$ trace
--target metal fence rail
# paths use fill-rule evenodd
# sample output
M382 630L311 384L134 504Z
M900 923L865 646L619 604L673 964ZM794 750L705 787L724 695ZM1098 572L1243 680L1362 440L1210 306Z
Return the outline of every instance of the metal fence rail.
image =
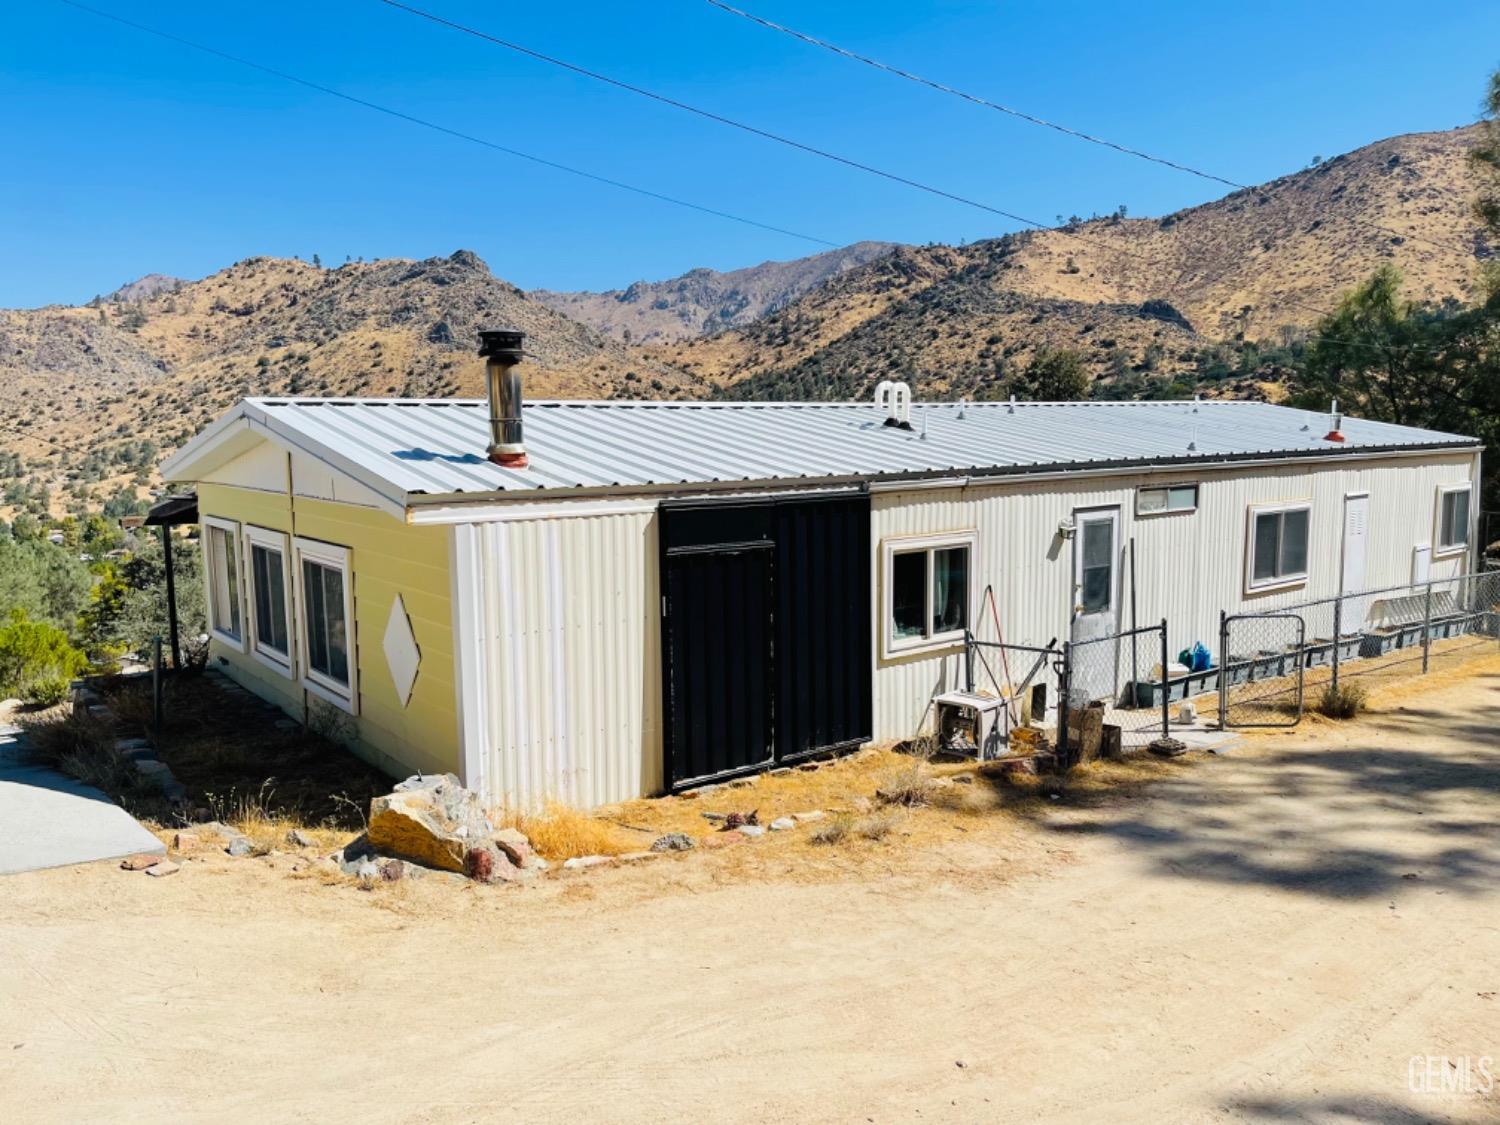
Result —
M1067 688L1064 694L1065 712L1058 723L1068 739L1069 765L1099 755L1143 748L1167 734L1170 703L1186 689L1186 678L1173 679L1165 672L1171 668L1166 620L1159 624L1122 631L1097 638L1071 642L1063 647Z
M1282 607L1264 614L1221 615L1220 642L1222 670L1219 686L1219 713L1222 726L1293 724L1300 718L1304 700L1315 705L1326 692L1357 684L1368 688L1455 666L1495 648L1500 636L1500 570L1357 591ZM1298 624L1300 639L1293 642L1290 621Z
M1218 695L1217 708L1221 726L1292 726L1301 720L1305 696L1305 670L1310 660L1327 661L1330 644L1320 639L1312 645L1308 643L1305 617L1293 612L1253 614L1221 615L1219 650L1220 663L1214 685Z

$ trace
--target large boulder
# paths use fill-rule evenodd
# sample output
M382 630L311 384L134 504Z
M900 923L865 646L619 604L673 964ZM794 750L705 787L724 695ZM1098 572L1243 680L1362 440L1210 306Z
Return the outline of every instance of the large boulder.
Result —
M488 839L493 829L475 793L463 788L452 774L431 777L419 776L401 783L393 793L373 799L367 834L370 845L379 852L443 870L464 873L466 854L475 844Z

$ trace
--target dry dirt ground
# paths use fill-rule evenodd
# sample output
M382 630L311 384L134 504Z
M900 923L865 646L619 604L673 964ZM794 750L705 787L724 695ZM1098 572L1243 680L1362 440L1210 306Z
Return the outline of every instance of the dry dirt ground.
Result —
M749 1121L1472 1122L1500 1120L1500 1094L1436 1095L1410 1089L1412 1057L1500 1055L1500 659L1481 670L1349 725L1308 724L1292 735L1265 735L1228 754L1155 766L1160 779L1095 800L1084 791L958 818L941 834L920 829L925 809L885 840L818 849L775 838L614 869L565 873L522 888L457 888L434 879L367 890L291 873L287 859L200 858L159 880L97 864L0 880L0 1117L7 1121Z

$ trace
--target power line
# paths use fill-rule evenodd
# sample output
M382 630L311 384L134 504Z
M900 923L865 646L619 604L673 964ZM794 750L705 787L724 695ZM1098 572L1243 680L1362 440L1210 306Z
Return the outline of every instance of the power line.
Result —
M73 0L57 0L67 6L159 38L254 70L417 126L562 172L659 201L778 234L833 248L840 247L839 243L773 225L720 209L669 195L529 153L383 105L185 38Z
M890 74L977 105L1077 139L1239 190L1251 191L1263 198L1270 198L1260 186L1247 184L1180 162L1094 135L982 97L886 63L717 0L704 0L712 6L761 26ZM1398 231L1369 220L1352 217L1353 222L1392 236L1421 242L1451 253L1453 248L1421 235Z
M895 173L680 100L525 46L398 0L377 0L381 4L525 56L749 134L939 197L1003 217L1040 231L1052 231L1090 245L1164 269L1176 269L1172 263L1060 227L1054 227L1035 219ZM1287 298L1282 303L1327 317L1334 315L1328 310Z
M794 238L838 249L841 244L692 202L530 154L344 92L301 77L73 0L58 0L69 7L403 121L550 168L667 203ZM911 181L733 121L516 46L522 52L650 97L795 147L962 202L991 211L1041 231L1050 230L1104 250L1171 269L1171 264L1061 228L1049 228L1046 224ZM1207 346L1224 346L1224 342L1206 337L1177 318L1154 313L1140 307L1139 316L1171 324ZM393 6L508 47L513 45L402 4L380 0ZM1319 338L1384 351L1383 347L1368 342ZM1329 316L1327 311L1288 300L1288 304ZM1211 285L1222 273L1207 281Z

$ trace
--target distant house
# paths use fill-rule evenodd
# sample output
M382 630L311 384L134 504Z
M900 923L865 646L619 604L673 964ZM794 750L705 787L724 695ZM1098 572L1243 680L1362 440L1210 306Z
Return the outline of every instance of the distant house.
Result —
M60 529L52 529L47 534L47 538L48 542L54 545L62 545L65 539L64 534Z
M1125 613L1124 545L1134 540L1140 621L1168 620L1173 647L1216 641L1220 610L1268 609L1293 599L1410 580L1415 550L1438 578L1468 569L1481 446L1470 438L1249 402L907 403L903 388L885 387L880 404L519 402L519 335L487 334L492 407L484 401L246 399L165 464L166 479L198 485L214 658L240 683L299 718L320 707L341 714L358 750L395 773L452 771L492 800L529 804L551 796L586 807L744 772L823 750L909 736L926 720L932 696L959 683L965 627L978 618L980 592L992 586L1007 639L1034 644L1115 630Z

